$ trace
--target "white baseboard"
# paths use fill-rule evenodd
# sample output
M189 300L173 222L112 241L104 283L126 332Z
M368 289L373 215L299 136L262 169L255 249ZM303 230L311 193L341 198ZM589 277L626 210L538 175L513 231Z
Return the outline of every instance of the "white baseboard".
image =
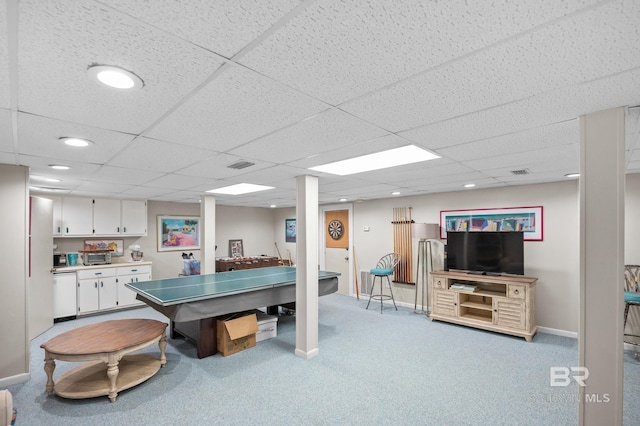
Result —
M17 384L29 381L31 378L30 371L29 373L25 373L0 379L0 388L6 388L11 385Z

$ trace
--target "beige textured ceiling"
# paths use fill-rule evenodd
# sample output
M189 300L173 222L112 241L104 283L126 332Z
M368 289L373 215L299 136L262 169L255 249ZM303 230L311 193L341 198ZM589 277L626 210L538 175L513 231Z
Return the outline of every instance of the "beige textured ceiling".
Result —
M558 181L579 168L579 115L620 106L629 106L626 123L626 172L640 173L640 17L640 2L632 0L602 1L576 0L480 1L368 0L358 1L194 0L183 2L165 0L5 0L0 3L0 163L29 165L32 175L60 178L60 183L39 185L57 189L58 194L194 202L208 189L243 182L275 186L273 190L241 196L216 196L219 204L262 207L295 205L295 176L310 174L319 176L320 203L389 197L394 190L409 195L462 190L466 182L484 188ZM308 167L414 143L442 156L434 161L341 177L308 171ZM109 64L132 70L144 80L144 89L130 93L109 89L90 80L85 70L93 64ZM95 145L84 149L66 147L57 140L63 136L88 137ZM238 171L226 167L242 159L256 165ZM72 170L53 171L48 164L67 163ZM512 171L526 169L531 173L517 176Z

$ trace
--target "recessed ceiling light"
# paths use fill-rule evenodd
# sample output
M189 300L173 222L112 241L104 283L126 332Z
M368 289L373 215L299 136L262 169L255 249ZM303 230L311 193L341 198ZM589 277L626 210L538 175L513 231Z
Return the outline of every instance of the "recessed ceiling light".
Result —
M471 183L467 184L465 184L464 187L467 188L472 188L476 186L475 184Z
M271 208L275 208L278 207L274 204L271 204L270 207Z
M212 193L230 195L238 195L272 189L275 187L245 183L241 183L225 187L209 190L205 192Z
M58 139L63 142L67 145L75 147L84 147L88 146L93 143L93 142L86 139L69 137L62 137Z
M133 90L142 88L144 85L143 81L138 76L131 72L115 66L99 65L88 67L87 74L93 79L107 86L118 89L129 89Z
M53 169L60 170L68 170L72 167L64 165L62 165L50 164L49 167Z
M401 192L397 191L395 191L390 194L396 196L401 194Z
M343 176L358 173L382 169L425 161L440 158L439 156L414 145L408 145L403 147L366 155L336 162L326 164L309 168L312 170Z
M339 201L341 202L345 202L349 200L346 198L340 198Z
M564 175L566 176L564 177L571 178L575 178L580 176L580 173L569 173Z

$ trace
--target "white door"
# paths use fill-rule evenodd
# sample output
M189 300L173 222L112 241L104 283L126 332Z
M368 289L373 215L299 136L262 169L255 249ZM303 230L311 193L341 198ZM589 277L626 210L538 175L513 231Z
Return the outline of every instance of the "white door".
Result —
M29 338L33 339L53 326L53 277L51 270L53 263L53 236L52 232L53 210L53 200L37 197L31 197L30 229L29 286Z
M321 211L321 235L319 239L321 246L319 251L321 254L321 269L328 271L337 272L341 274L338 280L338 294L351 295L355 293L355 288L353 285L353 260L351 255L352 251L352 205L342 205L328 206L323 207Z

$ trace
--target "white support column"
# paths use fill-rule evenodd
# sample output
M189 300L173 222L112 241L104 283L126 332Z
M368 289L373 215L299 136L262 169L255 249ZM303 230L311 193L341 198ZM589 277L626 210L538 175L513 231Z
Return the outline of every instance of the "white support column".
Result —
M200 228L201 248L200 252L201 260L201 274L208 274L215 273L215 259L216 255L215 250L215 232L216 210L216 199L212 196L204 195L201 198L200 213Z
M580 425L622 425L623 383L623 349L622 330L623 308L624 222L625 171L624 166L624 107L580 116L581 145L580 164L580 283L579 366L588 368L588 375L584 387L579 388L580 401L578 419ZM574 372L574 377L582 373Z
M296 344L295 355L305 359L310 359L318 354L318 241L319 228L318 205L318 178L311 176L297 176L297 200L296 217L297 223L296 252Z

